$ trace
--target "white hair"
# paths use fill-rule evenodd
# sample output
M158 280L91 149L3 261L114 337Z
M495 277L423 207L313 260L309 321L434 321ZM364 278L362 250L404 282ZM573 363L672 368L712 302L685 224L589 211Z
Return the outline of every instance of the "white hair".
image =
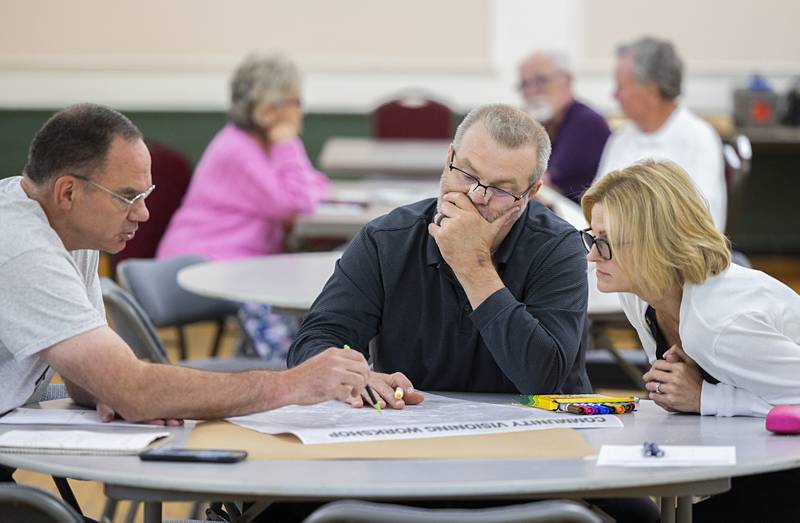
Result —
M534 57L544 57L552 61L558 70L564 73L571 75L573 73L571 60L567 54L562 51L556 50L542 50L533 52L528 55L520 62L520 66L525 64Z

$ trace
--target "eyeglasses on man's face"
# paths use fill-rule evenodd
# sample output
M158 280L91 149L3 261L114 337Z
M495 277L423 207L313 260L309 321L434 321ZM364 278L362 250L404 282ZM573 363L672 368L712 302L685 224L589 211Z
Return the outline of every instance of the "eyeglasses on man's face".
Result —
M608 261L612 259L612 254L610 245L606 240L597 238L590 234L591 228L588 228L580 231L581 237L585 248L588 254L591 250L593 246L597 248L598 255L604 260Z
M144 200L152 193L156 185L152 185L144 191L137 193L133 193L128 196L123 195L112 190L84 176L72 174L72 176L85 182L111 195L115 200L124 204L125 212L129 212L133 206L139 202Z
M531 183L521 194L515 195L507 191L494 186L482 184L478 178L463 170L454 165L456 153L454 148L448 165L450 172L456 171L458 176L463 183L471 187L470 192L476 191L480 189L483 189L485 199L490 194L492 198L496 198L500 201L511 202L515 202L523 199L534 186L536 182Z
M548 75L539 74L521 80L518 85L518 90L523 91L529 89L544 89L551 82L560 76L561 72L556 72Z

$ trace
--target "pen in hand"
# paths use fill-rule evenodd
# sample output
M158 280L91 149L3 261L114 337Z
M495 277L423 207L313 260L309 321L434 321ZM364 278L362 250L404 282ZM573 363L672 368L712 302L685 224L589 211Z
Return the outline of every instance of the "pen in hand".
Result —
M370 386L368 384L364 386L369 397L373 407L379 412L383 412L379 402L376 398ZM344 344L343 349L348 351L351 347L347 344Z

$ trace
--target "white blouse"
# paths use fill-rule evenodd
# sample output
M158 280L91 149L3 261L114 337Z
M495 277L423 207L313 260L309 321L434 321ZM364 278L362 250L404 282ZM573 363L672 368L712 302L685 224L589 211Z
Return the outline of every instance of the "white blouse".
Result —
M679 333L683 349L698 365L719 381L717 385L703 381L701 396L701 414L725 416L765 416L772 406L782 404L800 404L800 294L762 272L732 264L726 271L698 285L685 283L680 310ZM636 330L651 363L655 360L656 343L645 321L645 314L648 304L634 294L620 293L620 300L627 317Z

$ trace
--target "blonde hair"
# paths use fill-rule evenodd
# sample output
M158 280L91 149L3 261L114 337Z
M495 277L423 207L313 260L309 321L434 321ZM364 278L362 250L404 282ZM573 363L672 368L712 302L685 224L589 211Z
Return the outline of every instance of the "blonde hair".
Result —
M582 198L581 205L585 217L590 223L592 207L598 203L602 204L607 235L613 251L614 258L636 288L643 289L659 297L675 286L682 287L685 282L697 284L727 269L731 262L730 244L727 238L715 228L707 205L684 170L672 161L650 161L635 164L623 169L609 173L588 189Z

